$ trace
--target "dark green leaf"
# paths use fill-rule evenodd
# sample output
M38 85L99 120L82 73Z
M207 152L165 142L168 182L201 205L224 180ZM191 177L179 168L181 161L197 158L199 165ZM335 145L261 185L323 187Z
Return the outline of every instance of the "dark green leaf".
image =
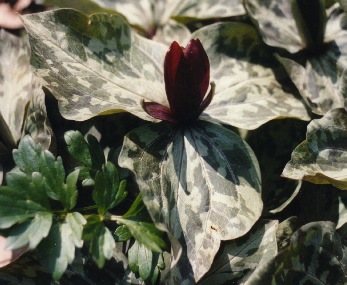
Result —
M82 134L78 131L69 131L64 134L64 138L66 143L68 147L68 150L71 156L79 162L86 166L90 168L92 167L92 161L91 157L88 143L85 140Z
M31 249L35 249L40 242L43 238L47 237L48 234L51 228L53 215L48 212L38 212L34 217L34 218L29 221L24 222L16 225L12 227L7 238L7 249L17 249L27 245Z
M64 206L67 210L71 210L76 205L77 197L77 190L76 185L79 175L79 171L78 169L68 175L66 179L66 185L65 185L63 194L62 198L62 202Z
M42 264L48 267L49 272L53 273L53 278L56 280L60 279L69 264L71 264L75 256L75 247L81 248L83 244L82 236L83 226L86 222L82 215L76 212L68 213L63 221L54 224L49 233L48 237L41 242L38 247L38 252Z
M39 144L35 144L31 137L28 135L23 138L22 139L19 144L18 149L14 150L13 151L13 158L16 164L19 168L22 171L28 174L31 174L32 172L39 171L39 169L40 157L42 152L42 148Z
M101 170L103 165L105 164L105 158L103 150L100 144L97 139L93 136L88 134L87 139L89 146L89 150L91 157L92 164L92 168L97 170Z
M138 195L135 200L132 204L128 210L122 217L124 218L133 217L137 217L141 215L145 210L146 212L146 208L141 195Z
M133 245L129 250L128 254L129 264L130 269L135 273L138 273L143 280L144 280L146 284L155 284L158 277L159 271L159 267L162 268L163 264L162 254L157 253L153 252L144 245L141 244L136 241Z
M125 191L125 181L119 181L119 177L118 172L115 166L111 162L107 162L105 166L103 167L101 171L98 171L95 177L95 187L93 193L93 199L98 207L99 213L103 215L110 209L114 207L122 201L123 201L127 194Z
M115 238L117 242L123 242L129 240L132 236L131 232L130 231L126 226L122 225L118 227L117 228L114 234Z
M84 228L83 234L83 238L89 245L89 251L92 256L96 262L99 268L103 267L105 263L106 259L110 259L112 256L113 250L115 247L115 241L111 233L107 227L105 227L99 215L92 215L87 219L87 223Z
M154 252L160 253L164 249L168 247L164 239L164 233L157 229L153 223L147 222L143 222L136 219L136 217L122 218L117 219L119 222L127 227L134 238L140 243L144 245Z

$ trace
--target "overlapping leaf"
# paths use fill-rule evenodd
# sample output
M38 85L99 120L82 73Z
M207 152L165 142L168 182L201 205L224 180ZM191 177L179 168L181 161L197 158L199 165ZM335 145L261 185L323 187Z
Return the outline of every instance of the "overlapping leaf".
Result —
M195 32L191 37L200 39L209 57L211 68L211 81L216 82L216 91L211 103L202 115L203 118L211 119L245 129L254 129L272 119L284 117L293 117L308 120L308 116L304 104L293 95L294 90L288 88L283 71L268 50L262 43L255 29L249 25L237 23L226 23L207 26ZM277 78L281 80L280 84Z
M41 145L36 145L30 136L26 136L20 141L18 149L14 151L14 159L17 167L6 174L6 180L7 186L0 187L0 229L7 229L7 242L10 249L20 248L26 245L32 249L38 247L39 254L43 254L49 269L55 279L59 279L68 265L73 261L75 248L83 246L81 238L83 225L85 221L82 215L76 212L68 213L75 205L77 195L76 184L78 176L78 171L74 171L65 178L65 171L62 165L61 159L55 159L51 153L42 149ZM51 200L55 200L61 203L62 207L60 209L64 218L62 222L57 218Z
M204 285L214 284L214 285L230 283L231 284L243 284L259 265L273 258L277 253L276 230L278 226L278 221L260 221L247 235L238 239L226 243L221 247L220 251L215 260L210 271L199 284Z
M307 49L299 34L291 8L291 1L261 1L247 0L245 6L249 14L259 29L265 42L270 45L283 48L292 53L302 51L306 51L291 58L281 56L279 59L287 71L292 80L305 100L311 108L313 112L322 115L332 109L344 106L343 98L339 90L341 83L340 78L341 72L347 65L347 34L346 25L343 24L344 14L337 3L327 10L328 19L325 31L324 42L325 47L314 47L314 50Z
M272 284L284 285L301 284L333 284L340 285L345 284L346 280L346 269L347 254L343 235L335 231L335 225L330 222L313 222L302 227L292 235L290 246L283 250L274 258L267 263L263 264L260 269L255 272L245 284L249 285Z
M245 11L241 0L219 0L212 2L208 0L183 0L173 1L163 0L159 1L151 0L133 0L121 1L99 0L92 0L101 6L115 10L124 15L131 24L141 28L151 37L158 41L169 44L174 40L184 45L189 38L190 34L189 30L183 25L170 19L203 19L228 17L244 15Z
M167 105L163 80L163 59L165 47L152 41L148 41L130 33L130 29L121 17L97 14L87 17L73 10L58 10L24 17L24 22L29 33L33 50L33 62L38 74L60 102L60 110L65 117L76 120L84 120L102 113L109 113L125 110L147 120L154 120L143 111L140 103L142 99ZM200 38L208 54L211 64L211 76L216 84L216 93L211 104L203 115L205 118L212 119L246 129L253 129L270 120L280 117L296 117L302 119L309 119L302 102L285 89L276 79L275 73L280 74L272 56L265 49L254 29L249 25L233 23L223 23L207 27L193 34L194 38ZM77 27L70 22L72 18L79 23ZM108 32L102 33L103 28ZM122 37L115 37L120 33Z
M64 9L34 14L23 17L25 26L29 33L32 50L32 63L37 69L37 74L43 79L44 83L59 101L61 114L69 119L84 120L102 113L111 113L125 110L133 113L140 117L150 119L142 109L140 103L143 98L149 101L164 100L162 64L166 46L149 41L131 33L130 28L122 17L103 14L95 14L89 17L70 9Z
M187 251L187 258L183 257L179 266L182 277L176 276L177 280L183 278L199 280L208 270L219 247L221 240L234 239L246 233L259 217L262 209L262 203L260 197L260 180L257 162L251 150L236 134L220 126L203 121L199 121L196 125L183 129L177 129L164 123L148 125L134 130L126 136L119 161L120 166L128 168L134 172L145 203L154 222L167 225L172 234L179 239L183 246Z
M299 145L294 151L290 161L283 171L283 176L293 179L304 179L313 183L324 184L330 183L336 187L347 190L347 148L346 144L347 136L347 112L343 109L336 109L327 113L323 118L312 121L308 126L307 135L306 140Z

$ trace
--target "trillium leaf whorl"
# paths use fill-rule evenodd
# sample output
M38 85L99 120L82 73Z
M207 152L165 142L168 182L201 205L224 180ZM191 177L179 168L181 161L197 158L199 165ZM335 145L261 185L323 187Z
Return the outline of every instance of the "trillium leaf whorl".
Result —
M166 55L164 63L164 71L165 87L169 108L158 103L144 102L143 106L147 113L153 117L162 120L180 124L186 124L196 119L210 103L213 95L213 87L205 98L210 79L210 64L206 53L199 39L192 39L184 49L175 40L171 45Z

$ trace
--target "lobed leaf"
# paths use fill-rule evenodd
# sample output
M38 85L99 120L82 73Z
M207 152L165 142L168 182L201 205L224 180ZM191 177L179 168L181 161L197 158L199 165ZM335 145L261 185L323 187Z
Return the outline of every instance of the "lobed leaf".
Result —
M185 272L184 279L194 273L193 277L197 282L210 267L222 240L234 239L245 234L258 219L262 209L262 203L260 197L260 178L257 162L251 150L237 135L225 128L205 121L201 121L190 127L177 129L166 123L147 125L131 131L125 138L122 150L119 159L119 165L129 169L134 172L144 202L154 222L167 225L172 234L187 248L188 261L182 258L180 268Z
M8 249L18 249L28 245L29 249L35 249L42 240L43 238L47 237L48 234L51 228L52 222L53 214L48 212L38 212L31 220L18 224L11 228L8 237L7 235L7 240L6 245Z
M148 248L146 246L135 241L135 242L129 250L128 254L129 264L130 269L135 273L138 273L143 280L148 284L156 284L157 279L159 276L159 269L165 268L165 265L161 254L153 252Z
M71 156L79 162L83 164L85 166L91 168L92 166L92 162L89 148L87 143L82 134L78 131L71 131L73 130L69 131L64 134L64 138L68 148L68 150Z
M104 215L108 210L113 208L125 199L127 192L125 192L125 180L120 181L119 176L117 169L111 162L107 162L100 172L99 170L95 177L95 185L93 193L93 199L98 207L99 214Z
M77 11L69 9L61 9L52 11L23 16L23 22L29 34L29 38L32 49L32 63L36 70L37 75L43 79L44 84L58 100L61 113L66 119L84 120L100 114L119 112L125 110L131 112L144 119L152 120L141 108L141 99L163 103L164 95L162 64L166 46L141 38L135 34L131 34L130 28L123 18L115 15L99 14L94 14L89 17Z
M314 120L308 125L306 139L293 151L291 159L284 169L282 175L285 177L298 180L303 179L313 183L321 184L325 184L329 183L341 189L347 190L347 151L346 147L347 133L347 112L343 109L334 109L326 114L323 118Z
M99 268L101 268L104 266L106 259L110 259L112 257L113 251L115 247L115 241L111 233L108 228L104 226L103 222L100 220L100 216L96 215L92 215L87 219L87 223L84 228L83 233L83 238L89 245L89 251L92 256L96 262Z
M48 268L49 272L51 272L55 280L60 279L69 264L74 260L76 247L80 248L83 244L82 236L83 226L86 222L83 216L80 213L74 212L72 213L68 213L63 221L53 224L48 236L48 237L41 242L38 247L38 253L41 260Z
M278 221L262 220L245 236L240 238L226 243L222 245L210 270L199 284L212 284L216 285L229 283L234 284L244 284L251 274L254 274L260 264L262 264L273 258L277 253L276 231L278 226Z
M289 247L280 252L276 257L264 264L247 280L246 285L269 284L279 284L283 285L296 284L345 284L346 278L346 251L343 244L341 235L335 231L335 225L330 222L314 222L305 225L293 234Z

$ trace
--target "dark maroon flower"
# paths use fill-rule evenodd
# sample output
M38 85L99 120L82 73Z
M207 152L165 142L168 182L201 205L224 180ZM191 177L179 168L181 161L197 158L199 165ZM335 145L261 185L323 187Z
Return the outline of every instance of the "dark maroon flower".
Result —
M210 64L206 53L199 39L192 39L185 48L181 47L175 40L171 45L166 55L164 63L164 72L165 88L168 101L169 107L153 102L143 102L143 106L146 112L153 117L162 120L178 124L187 124L195 120L211 102L213 94L213 86L212 82L210 92L206 95L208 89L210 78Z

